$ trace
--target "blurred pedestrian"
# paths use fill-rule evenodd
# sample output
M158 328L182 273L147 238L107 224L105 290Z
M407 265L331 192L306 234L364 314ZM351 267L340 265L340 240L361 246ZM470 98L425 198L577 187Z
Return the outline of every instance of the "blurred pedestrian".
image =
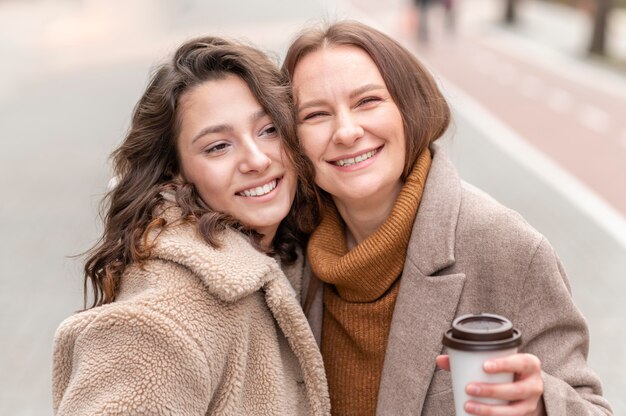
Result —
M452 34L455 30L455 5L454 0L414 0L414 4L417 15L417 19L415 19L417 28L417 38L421 43L426 44L429 42L432 35L431 31L432 29L431 24L432 20L431 16L433 12L432 7L439 6L443 9L444 19L444 25L447 32Z
M440 0L444 8L445 18L445 22L446 28L449 33L453 33L455 30L456 21L455 10L455 0Z
M184 43L171 60L157 70L135 109L129 133L113 155L119 180L110 193L102 239L91 251L85 267L85 286L94 288L94 307L66 319L57 330L54 347L53 402L55 415L196 415L215 414L330 415L323 361L297 298L302 261L299 248L307 222L307 206L302 205L308 188L292 167L305 165L286 136L295 136L288 88L275 64L255 48L208 36Z
M427 43L429 39L428 15L429 7L431 0L414 0L418 13L418 18L417 22L418 26L418 40L423 43Z

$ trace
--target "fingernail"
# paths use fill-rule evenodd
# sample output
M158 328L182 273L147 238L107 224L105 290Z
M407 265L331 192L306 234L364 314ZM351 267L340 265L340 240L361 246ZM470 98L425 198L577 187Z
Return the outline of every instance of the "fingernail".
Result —
M480 392L480 387L476 385L471 384L467 386L467 393L471 395L478 395Z
M488 371L497 369L496 368L496 363L495 363L492 361L486 361L484 364L484 369Z
M466 412L472 413L476 413L478 410L478 406L470 402L468 402L465 404L465 408Z

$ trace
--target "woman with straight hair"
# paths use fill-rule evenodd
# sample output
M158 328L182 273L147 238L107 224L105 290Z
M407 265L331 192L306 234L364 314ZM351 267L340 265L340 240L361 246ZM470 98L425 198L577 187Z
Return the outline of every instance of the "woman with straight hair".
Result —
M327 388L322 359L298 300L303 257L298 249L305 232L310 231L313 205L305 203L311 195L305 176L295 173L293 166L301 164L295 136L291 113L289 87L273 62L257 49L215 37L203 37L182 44L169 62L159 67L136 106L128 134L113 156L118 183L108 195L102 240L90 251L85 267L85 286L93 287L92 307L67 318L57 330L54 347L53 402L55 415L330 415Z
M607 415L612 413L602 394L600 381L587 364L588 334L585 320L572 301L568 279L550 243L517 214L462 180L437 143L450 124L450 109L429 72L410 52L381 32L357 22L342 21L321 29L313 27L302 32L289 48L282 68L291 80L295 102L298 139L315 170L315 181L323 200L323 219L311 236L306 250L311 273L303 306L322 349L334 415L453 415L454 407L448 359L441 338L456 316L484 312L507 316L522 333L520 352L505 358L489 360L483 365L486 373L514 373L514 382L501 384L469 383L465 388L470 397L502 399L507 405L489 405L470 400L462 404L470 415Z

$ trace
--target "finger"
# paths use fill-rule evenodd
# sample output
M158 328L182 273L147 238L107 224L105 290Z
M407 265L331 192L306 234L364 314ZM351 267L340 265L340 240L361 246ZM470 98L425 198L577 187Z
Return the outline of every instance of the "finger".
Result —
M440 355L436 357L436 363L438 367L444 370L449 371L450 371L449 355Z
M517 353L504 358L486 360L483 366L486 373L497 373L506 372L515 373L523 377L536 373L540 373L541 369L541 363L538 357L531 354L527 354Z
M541 376L527 378L510 383L491 384L489 383L471 383L466 386L466 391L470 396L479 397L486 397L509 401L517 401L530 400L536 402L541 396L544 390L543 381Z
M536 409L538 405L526 401L524 402L516 402L504 405L494 405L484 404L474 401L469 401L465 403L464 408L466 412L474 415L491 416L516 416L532 414Z

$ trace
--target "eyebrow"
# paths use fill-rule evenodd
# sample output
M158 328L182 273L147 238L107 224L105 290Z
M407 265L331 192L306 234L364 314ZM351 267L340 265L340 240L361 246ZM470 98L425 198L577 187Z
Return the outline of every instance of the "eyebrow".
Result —
M370 83L362 86L354 90L349 94L349 98L354 98L357 96L369 91L381 89L385 89L386 87L382 85Z
M194 136L191 142L192 144L202 137L206 135L217 133L226 132L230 132L234 131L234 126L231 124L218 124L204 127ZM267 115L266 114L265 110L261 109L251 115L249 118L251 122L255 122Z
M349 97L351 100L357 96L369 91L377 90L381 89L385 89L386 87L380 84L368 83L350 92ZM298 107L298 112L308 108L322 105L326 102L321 99L317 99L319 100L314 100L308 101L299 106Z

